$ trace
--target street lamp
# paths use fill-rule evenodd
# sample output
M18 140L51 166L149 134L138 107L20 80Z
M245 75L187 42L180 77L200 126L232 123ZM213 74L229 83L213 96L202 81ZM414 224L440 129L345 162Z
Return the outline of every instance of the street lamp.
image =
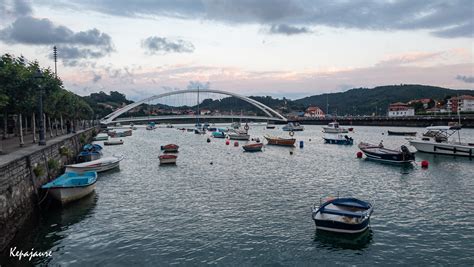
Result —
M43 93L43 89L41 86L41 82L44 77L41 71L42 70L37 69L36 74L35 72L34 77L38 83L39 93L39 141L38 145L42 146L46 145L45 136L45 130L43 116L43 101L42 97Z

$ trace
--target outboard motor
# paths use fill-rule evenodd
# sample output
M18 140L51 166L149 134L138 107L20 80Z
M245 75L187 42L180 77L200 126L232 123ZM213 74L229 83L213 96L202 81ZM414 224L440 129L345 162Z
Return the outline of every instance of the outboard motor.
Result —
M404 145L401 146L401 151L403 154L405 159L414 160L415 160L415 154L409 151L409 149Z

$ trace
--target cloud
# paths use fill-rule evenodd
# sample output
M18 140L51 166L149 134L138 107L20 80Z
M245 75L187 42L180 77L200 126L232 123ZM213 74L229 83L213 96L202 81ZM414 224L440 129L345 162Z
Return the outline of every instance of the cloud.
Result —
M201 89L210 89L210 82L203 82L205 83L198 81L189 81L189 85L188 83L187 88L188 90Z
M102 76L98 74L94 73L93 72L93 77L92 79L93 83L97 83L100 79L101 81Z
M307 28L305 27L297 27L285 24L280 24L276 25L272 25L269 30L268 32L271 34L280 34L291 35L308 33L312 32Z
M186 19L193 19L215 21L232 24L259 24L267 26L276 25L299 25L303 27L326 26L336 28L344 28L385 31L400 30L428 30L435 36L442 38L472 37L474 31L472 9L472 0L437 0L423 1L401 0L362 0L354 1L336 0L332 1L320 0L262 0L258 1L250 0L201 0L179 1L146 1L106 0L102 1L88 0L57 0L48 2L53 5L58 2L76 9L88 9L112 15L134 17L155 17L163 16Z
M63 60L64 64L75 65L76 60L80 60L92 58L98 58L103 57L114 51L111 38L108 34L101 32L97 29L93 29L85 31L76 32L64 26L56 25L48 19L40 19L29 16L17 18L10 26L0 30L0 40L10 44L21 44L45 46L50 45L57 45L58 49L58 58Z
M193 52L195 48L193 44L189 42L180 39L174 40L170 40L163 37L151 36L142 41L142 47L146 49L147 53L151 54L168 53L188 53Z
M474 76L466 76L462 75L458 75L457 74L456 79L462 81L466 83L474 83Z
M378 63L377 62L377 66L396 66L409 64L423 62L434 59L442 55L444 53L442 52L408 52L410 53L406 53L395 55L391 55L386 58Z
M0 14L2 14L2 16L8 16L16 18L16 17L25 16L32 14L32 10L30 1L20 0L0 0Z

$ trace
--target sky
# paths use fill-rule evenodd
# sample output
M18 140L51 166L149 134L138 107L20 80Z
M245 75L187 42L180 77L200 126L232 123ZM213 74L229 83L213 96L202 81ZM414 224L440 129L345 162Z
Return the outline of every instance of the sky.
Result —
M0 52L39 61L42 66L54 68L52 53L53 45L58 47L58 74L67 89L82 95L100 91L120 91L135 100L173 90L199 87L228 91L245 95L268 95L293 99L316 94L344 91L353 88L398 84L422 84L458 89L474 89L474 0L329 0L325 1L317 0L164 0L34 0L0 0Z

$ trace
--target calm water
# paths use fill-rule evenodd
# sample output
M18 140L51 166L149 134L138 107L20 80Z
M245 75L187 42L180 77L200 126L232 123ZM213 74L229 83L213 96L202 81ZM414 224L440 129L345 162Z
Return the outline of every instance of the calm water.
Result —
M474 160L417 153L417 161L426 159L431 163L429 168L394 166L356 159L357 146L343 146L323 144L321 126L306 126L306 130L295 134L297 140L304 140L304 149L265 146L263 153L244 153L241 147L226 146L224 139L212 139L211 143L206 142L207 137L171 129L161 128L151 131L140 129L134 132L132 137L127 137L123 146L105 147L105 155L122 154L126 156L119 170L101 174L97 183L96 193L63 209L52 207L35 228L24 231L15 244L19 249L28 250L32 247L40 251L52 250L53 258L35 259L34 264L71 265L169 265L173 264L260 265L330 264L335 265L409 264L414 265L474 265ZM339 194L343 196L353 196L375 202L370 231L350 238L316 232L309 208L323 197ZM377 143L383 138L386 147L398 146L407 142L403 137L382 135L389 127L356 127L353 136L356 142L369 141ZM181 145L177 167L159 167L160 144L175 143ZM250 134L262 137L264 133L288 135L279 129L267 130L262 126L251 126ZM463 136L474 142L474 130L463 130ZM423 130L412 128L397 128L407 130Z

